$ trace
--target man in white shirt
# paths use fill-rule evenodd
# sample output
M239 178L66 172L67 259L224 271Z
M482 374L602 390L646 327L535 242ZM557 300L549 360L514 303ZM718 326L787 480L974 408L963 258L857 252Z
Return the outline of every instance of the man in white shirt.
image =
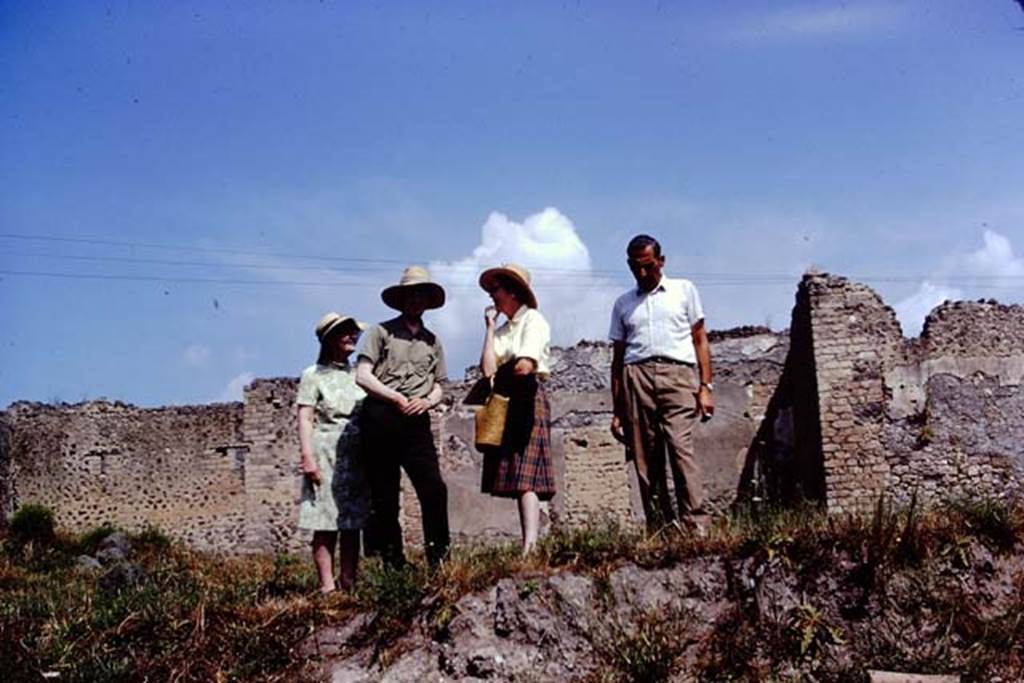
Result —
M655 530L678 519L668 494L665 461L666 455L672 470L680 519L701 533L706 528L707 516L703 506L704 494L700 468L694 454L693 431L697 418L710 419L714 412L711 357L700 298L695 286L689 280L666 277L662 271L665 261L659 242L646 234L634 237L627 246L628 265L638 285L615 300L608 337L614 343L611 380L614 408L611 429L614 436L625 444L635 463L648 529Z

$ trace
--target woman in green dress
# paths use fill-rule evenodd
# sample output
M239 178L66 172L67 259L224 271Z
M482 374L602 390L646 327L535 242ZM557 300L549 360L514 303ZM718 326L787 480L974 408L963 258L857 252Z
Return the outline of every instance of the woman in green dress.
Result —
M350 589L356 580L360 547L360 531L369 519L370 499L360 449L359 429L355 419L365 394L356 384L348 359L355 348L362 326L353 318L328 312L317 324L316 333L320 343L320 353L317 363L302 372L297 395L298 423L303 481L299 510L299 528L312 531L312 553L323 594L336 589L333 562L335 547L339 545L339 582L342 589Z

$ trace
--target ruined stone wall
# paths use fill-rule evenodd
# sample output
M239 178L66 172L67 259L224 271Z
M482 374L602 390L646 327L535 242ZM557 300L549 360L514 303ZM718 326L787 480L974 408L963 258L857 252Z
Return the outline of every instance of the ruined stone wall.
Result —
M243 433L249 450L247 456L244 511L246 520L245 549L251 551L264 550L270 548L296 550L308 541L306 532L301 532L296 528L297 508L301 486L300 458L295 401L298 384L298 378L275 378L271 379L257 379L245 388Z
M886 443L892 468L891 496L905 500L915 492L924 499L1015 496L1024 496L1024 394L1021 389L1024 372L1024 306L1005 306L992 302L958 302L942 304L928 316L921 338L906 344L904 361L888 368L885 377L891 396L887 411Z
M0 420L10 426L10 449L4 449L0 428L0 468L9 460L11 472L1 480L12 492L1 500L7 517L16 504L39 502L54 508L63 527L77 531L107 522L133 529L151 523L199 548L229 550L303 549L309 539L294 527L300 482L295 407L296 378L258 379L245 389L245 403L146 410L118 403L94 402L75 406L15 403ZM608 384L612 349L606 343L581 343L569 349L554 349L548 388L552 411L553 454L559 495L543 509L543 522L573 525L610 517L630 525L643 519L632 468L625 460L623 447L610 437L611 400ZM766 433L761 423L774 396L788 351L788 336L754 328L713 335L717 412L715 420L697 427L697 448L705 467L710 508L721 511L735 500L744 476L750 476L748 457L755 435ZM452 533L457 543L519 537L516 502L480 494L481 456L473 447L473 409L461 403L472 381L448 383L444 403L432 412L432 423L448 488ZM402 517L409 544L421 542L420 511L411 485L403 476Z
M551 379L547 386L551 403L553 455L559 494L543 507L542 524L576 525L610 517L628 525L641 521L642 513L631 465L626 464L623 447L610 437L611 405L609 383L611 349L609 344L583 342L569 349L553 349ZM698 428L697 446L706 464L711 508L721 511L735 499L744 471L745 457L781 374L788 347L788 336L755 328L713 335L718 418ZM246 547L253 550L269 548L302 549L308 539L294 528L299 486L297 433L295 427L294 399L297 379L256 380L246 389L243 431L248 450L246 471ZM489 497L479 492L483 457L473 448L473 408L461 403L477 376L471 370L466 381L446 384L444 402L430 414L440 455L441 467L448 489L452 539L459 544L517 538L519 530L516 501ZM422 543L421 514L413 488L403 473L401 518L407 544L415 546Z
M832 512L863 512L876 504L880 496L907 503L913 495L926 502L949 497L1020 496L1024 491L1024 399L1020 390L1024 367L1024 307L985 302L945 303L930 314L920 339L904 340L894 314L869 287L838 277L815 274L806 276L800 287L807 292L811 314L828 508Z
M902 336L895 314L870 288L841 278L808 274L801 283L807 294L811 312L814 363L816 370L821 435L828 508L832 512L862 512L870 509L877 497L872 493L888 487L890 467L882 441L885 394L883 367L899 356Z
M11 453L10 448L11 430L6 413L0 412L0 530L5 529L7 520L14 511L13 486L13 480L11 474Z
M1024 495L1024 307L985 302L944 304L931 313L920 339L904 340L893 311L868 287L826 274L807 274L798 287L791 334L748 328L711 334L717 417L698 426L695 436L711 510L720 512L738 500L818 498L837 514L869 511L881 495L894 499ZM151 523L201 549L301 549L308 539L294 527L300 478L294 402L297 378L259 379L246 388L244 403L147 409L102 401L72 405L14 404L0 416L0 518L7 519L17 505L36 501L54 509L62 527L77 531L110 522L133 530ZM544 524L575 525L610 516L629 525L642 519L634 475L621 446L610 437L609 344L583 342L569 349L553 349L550 395L554 462L559 493L544 509ZM457 543L519 536L516 502L479 494L481 458L473 447L473 410L461 403L474 377L447 385L445 401L431 415L449 493L452 532ZM410 484L403 479L403 521L410 544L420 541L420 510Z
M74 405L12 404L4 418L10 428L10 453L7 482L10 492L9 510L14 504L39 503L55 510L60 527L79 532L108 522L132 530L153 524L198 548L217 549L235 546L244 538L244 460L235 456L230 447L241 441L241 404L142 409L120 403L97 401Z

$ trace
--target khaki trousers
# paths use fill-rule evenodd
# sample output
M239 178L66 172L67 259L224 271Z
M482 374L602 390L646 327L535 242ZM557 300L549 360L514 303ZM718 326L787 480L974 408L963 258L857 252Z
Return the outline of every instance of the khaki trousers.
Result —
M652 360L624 366L624 384L629 420L627 436L633 452L640 491L648 527L655 530L677 519L667 489L666 456L672 471L679 514L684 520L699 524L707 518L702 508L704 498L701 471L694 454L693 429L700 413L696 396L700 386L696 369L692 366L659 360Z

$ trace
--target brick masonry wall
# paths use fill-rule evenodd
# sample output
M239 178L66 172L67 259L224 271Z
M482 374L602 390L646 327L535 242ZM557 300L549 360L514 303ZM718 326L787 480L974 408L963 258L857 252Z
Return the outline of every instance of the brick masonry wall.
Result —
M868 287L829 275L806 275L800 287L807 292L811 313L828 507L831 512L863 512L874 506L881 495L906 504L914 495L926 502L952 497L1019 496L1024 492L1024 399L1019 392L1024 371L1024 307L1001 305L991 301L946 303L931 311L920 339L904 340L893 312Z
M821 434L828 508L831 513L862 512L870 509L876 497L875 492L888 489L890 469L882 443L882 422L885 400L882 368L887 360L898 353L902 335L894 312L868 287L837 277L807 275L800 285L807 291L811 312L814 363L816 367Z
M248 450L246 463L245 502L246 533L244 549L254 551L271 548L297 550L306 543L306 534L295 527L301 482L299 464L300 458L295 401L298 384L298 378L256 379L245 388L243 432Z
M14 510L13 479L11 473L11 447L10 447L12 432L6 413L0 413L0 530L5 528L7 520Z
M831 513L857 513L870 510L881 494L904 502L914 495L926 500L952 496L1022 496L1024 489L1024 308L987 301L947 303L931 313L920 339L904 340L892 310L867 286L824 274L807 274L798 287L792 337L753 327L712 334L717 410L715 420L697 427L696 438L711 510L721 511L743 496L756 499L824 498ZM71 405L16 403L0 414L0 516L5 520L19 503L40 502L56 510L61 526L79 531L107 522L134 529L151 523L201 549L301 549L307 541L294 527L300 480L294 402L296 378L260 379L247 386L244 403L147 409L102 401ZM609 516L631 524L642 517L631 468L607 431L611 413L608 379L611 351L607 344L583 342L569 349L554 349L550 389L554 455L559 494L544 510L544 523L574 525ZM469 381L448 384L445 401L431 416L448 487L453 535L458 543L519 536L515 502L479 494L480 456L473 447L473 412L461 403ZM403 520L410 544L420 540L418 503L407 481L403 481Z
M887 370L886 378L892 397L887 412L888 421L885 436L893 472L891 495L904 501L915 492L923 499L1023 496L1024 489L1024 397L1020 392L1024 370L1024 307L1002 305L992 301L973 302L948 302L931 311L920 339L906 343L904 359Z
M132 530L153 524L198 548L215 549L235 546L243 540L245 520L243 480L244 463L229 448L241 440L242 404L142 409L120 403L97 402L56 406L34 403L15 403L3 418L10 426L10 455L6 488L11 492L7 508L30 502L45 504L56 511L58 523L65 529L80 531L109 522Z
M257 379L245 389L245 403L146 410L119 403L94 402L72 406L19 403L0 415L0 426L8 424L10 447L5 449L0 428L0 492L5 518L16 504L39 501L56 509L61 526L77 531L108 522L135 529L150 523L202 549L303 550L309 539L294 526L300 484L294 402L297 378ZM553 350L553 373L548 388L552 408L553 448L559 495L544 507L543 522L574 525L611 517L630 525L643 519L632 469L624 460L624 449L609 436L611 405L608 385L611 351L608 344L582 342L573 348ZM777 385L789 345L786 335L752 328L713 335L718 417L697 429L697 447L708 474L706 484L712 509L722 510L736 498L752 441ZM449 383L444 402L431 416L448 488L453 538L459 543L519 537L516 502L480 494L481 457L473 447L473 410L461 403L471 381ZM409 482L403 478L402 519L409 544L421 542L419 507Z

